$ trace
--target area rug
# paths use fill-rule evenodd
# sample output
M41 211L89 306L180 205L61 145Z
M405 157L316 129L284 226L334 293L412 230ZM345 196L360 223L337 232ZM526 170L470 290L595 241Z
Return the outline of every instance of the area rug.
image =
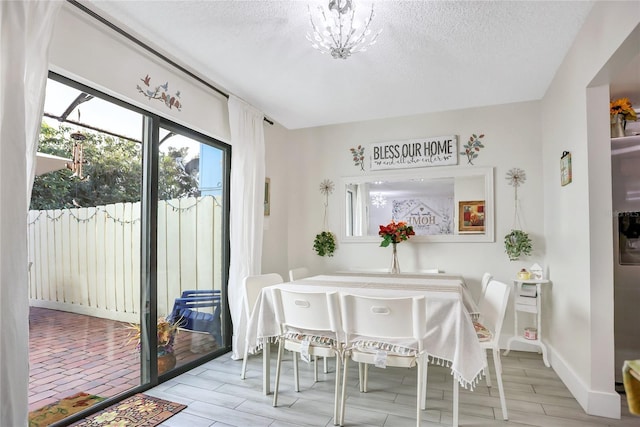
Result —
M177 413L186 408L186 405L176 403L153 397L142 394L137 394L133 396L92 415L83 420L71 425L74 427L120 426L133 427L151 427L156 426Z
M106 398L81 392L59 400L29 413L29 427L44 427L78 412L106 399Z

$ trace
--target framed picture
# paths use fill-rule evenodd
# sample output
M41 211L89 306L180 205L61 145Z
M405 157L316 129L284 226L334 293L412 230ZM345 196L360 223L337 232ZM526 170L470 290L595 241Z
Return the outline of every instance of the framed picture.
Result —
M265 181L265 188L264 209L264 216L269 216L270 214L270 178L266 178Z
M485 200L481 201L459 201L459 224L458 231L466 233L485 233Z
M572 178L571 155L569 151L564 151L561 157L560 167L561 179L561 185L564 186L572 182Z

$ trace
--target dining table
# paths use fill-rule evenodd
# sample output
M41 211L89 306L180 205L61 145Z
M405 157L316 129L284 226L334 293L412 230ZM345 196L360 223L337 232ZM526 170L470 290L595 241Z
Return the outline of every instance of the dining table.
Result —
M464 387L473 389L482 376L487 365L486 353L481 347L477 338L472 318L477 311L477 307L462 277L454 275L434 274L387 274L365 273L332 273L312 276L302 279L265 287L258 297L247 326L246 336L249 353L253 354L261 350L263 354L263 391L265 395L270 393L270 344L276 341L280 332L280 328L276 321L273 293L274 288L302 292L335 292L345 294L379 297L401 297L424 296L426 301L426 312L427 331L422 343L429 363L445 366L449 367L456 380Z

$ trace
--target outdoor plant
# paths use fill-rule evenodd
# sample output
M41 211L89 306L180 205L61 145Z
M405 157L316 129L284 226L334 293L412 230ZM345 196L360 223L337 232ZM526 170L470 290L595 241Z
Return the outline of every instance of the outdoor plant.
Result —
M518 260L521 255L530 255L532 250L532 242L528 234L521 230L513 229L504 237L505 251L511 261Z
M157 346L158 356L174 353L174 349L173 344L181 322L165 318L166 317L159 317L157 323ZM129 328L133 330L133 336L130 336L130 341L136 341L137 345L136 348L139 352L141 345L141 330L139 324L130 324Z
M323 231L315 236L313 248L319 256L327 256L332 257L336 247L335 238L332 232L327 231Z
M406 222L396 222L392 220L389 224L385 225L380 225L379 234L383 239L380 245L382 247L388 247L391 243L396 244L409 239L411 236L415 235L415 233L412 226L406 224Z

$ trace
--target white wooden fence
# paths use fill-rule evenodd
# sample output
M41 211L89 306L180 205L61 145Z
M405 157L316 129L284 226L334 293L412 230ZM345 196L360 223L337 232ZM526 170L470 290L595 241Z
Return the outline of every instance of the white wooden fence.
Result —
M140 203L120 203L111 205L73 209L29 211L28 229L30 305L73 312L128 322L138 322L140 302L140 253L141 244ZM157 224L157 259L158 315L166 315L172 310L174 300L183 290L200 289L221 289L222 259L222 231L223 227L221 206L213 196L159 201Z

